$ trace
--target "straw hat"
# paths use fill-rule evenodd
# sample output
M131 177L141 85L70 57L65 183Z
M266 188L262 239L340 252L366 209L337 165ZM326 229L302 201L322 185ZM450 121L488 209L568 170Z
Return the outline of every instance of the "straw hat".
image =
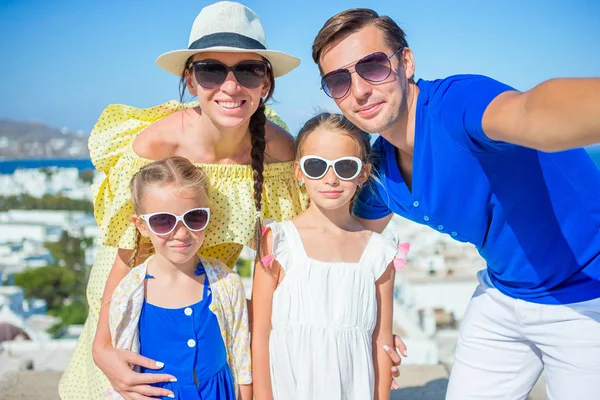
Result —
M192 55L203 52L250 52L258 54L267 59L271 65L275 77L282 76L297 67L300 63L299 58L277 51L267 49L266 36L262 25L257 14L249 8L237 2L222 1L208 6L202 9L193 24L190 34L188 48L164 53L156 60L157 65L165 70L178 76L182 75L185 67L185 63Z

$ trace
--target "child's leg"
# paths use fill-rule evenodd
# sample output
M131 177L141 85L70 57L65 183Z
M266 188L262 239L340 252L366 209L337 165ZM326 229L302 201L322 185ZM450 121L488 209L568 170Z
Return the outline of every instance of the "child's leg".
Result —
M496 399L525 400L541 372L542 368L541 353L524 335L514 308L519 301L504 295L485 284L485 278L481 282L470 302L460 328L459 337L446 398L448 400L489 400Z

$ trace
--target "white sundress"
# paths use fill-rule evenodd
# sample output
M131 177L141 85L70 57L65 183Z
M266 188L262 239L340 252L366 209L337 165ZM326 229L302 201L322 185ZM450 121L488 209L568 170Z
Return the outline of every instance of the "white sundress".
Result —
M376 282L396 256L398 250L394 242L374 232L367 244L359 262L324 262L311 259L307 255L296 227L291 221L268 225L273 234L273 255L285 272L285 276L275 291L272 306L272 328L269 344L271 380L274 400L368 400L374 397L374 374L372 350L372 335L377 321Z

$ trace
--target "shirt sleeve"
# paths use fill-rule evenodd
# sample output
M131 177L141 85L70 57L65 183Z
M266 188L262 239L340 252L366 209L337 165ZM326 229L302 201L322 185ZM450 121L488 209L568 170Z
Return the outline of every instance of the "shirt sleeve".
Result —
M355 201L353 209L354 213L357 217L369 220L374 220L383 218L392 213L392 212L388 206L383 200L377 187L378 183L372 177L362 189Z
M507 91L514 91L515 89L505 84L485 76L473 75L466 75L446 79L438 88L436 95L441 100L438 107L443 123L451 128L450 131L455 135L455 139L475 151L501 150L514 145L507 143L490 139L485 133L482 126L483 115L488 106L498 95Z
M233 342L232 367L236 376L236 380L237 384L252 384L251 363L250 336L247 307L247 302L243 285L240 277L234 273L229 273L228 279L232 285L232 302L234 314L234 318L231 335Z

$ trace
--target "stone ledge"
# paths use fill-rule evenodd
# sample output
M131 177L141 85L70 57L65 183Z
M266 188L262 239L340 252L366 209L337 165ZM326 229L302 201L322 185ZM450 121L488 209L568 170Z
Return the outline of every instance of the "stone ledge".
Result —
M38 371L21 371L7 374L0 383L0 397L4 400L60 400L57 389L59 380L62 372Z
M448 370L442 365L430 366L406 365L401 367L401 375L398 379L399 389L392 392L391 400L444 400L446 390L448 382ZM62 373L47 371L21 371L7 374L0 383L0 399L5 400L60 400L57 391L58 382ZM543 384L545 383L542 379L531 393L529 400L541 400L546 398Z

